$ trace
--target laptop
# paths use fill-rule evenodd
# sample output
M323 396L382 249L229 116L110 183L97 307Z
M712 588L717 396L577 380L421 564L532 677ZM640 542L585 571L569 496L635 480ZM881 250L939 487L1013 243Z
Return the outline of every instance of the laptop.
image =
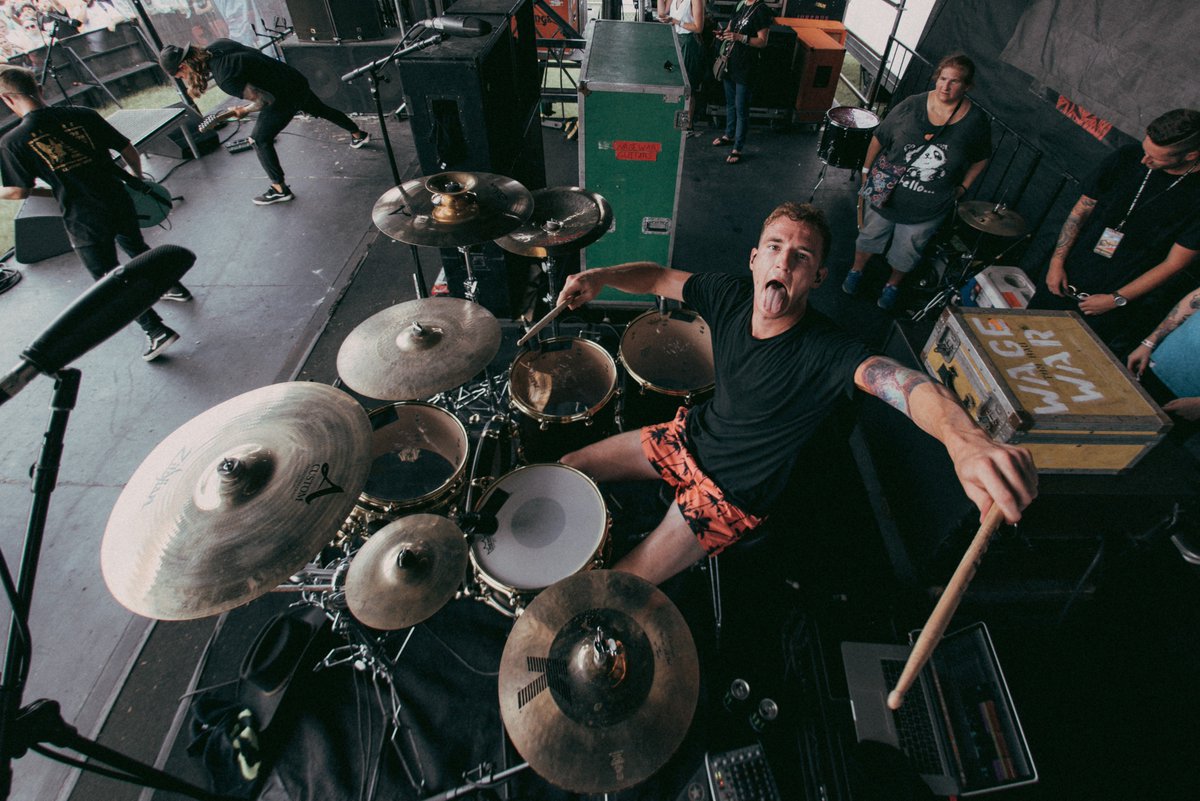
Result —
M945 636L907 695L901 709L894 712L886 706L886 698L900 676L912 646L842 642L842 652L857 739L879 741L900 748L936 795L970 796L1033 783L1039 778L986 625L977 623Z

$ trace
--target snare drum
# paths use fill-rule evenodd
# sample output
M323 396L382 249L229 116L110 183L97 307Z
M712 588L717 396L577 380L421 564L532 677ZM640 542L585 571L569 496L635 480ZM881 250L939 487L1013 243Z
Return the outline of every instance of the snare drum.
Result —
M681 310L662 314L655 309L641 315L629 323L620 341L619 357L626 374L622 403L622 429L628 431L672 419L680 406L693 406L711 397L716 379L710 329L696 312Z
M826 113L824 127L818 144L818 158L828 166L853 170L861 169L874 131L880 125L880 119L873 113L865 109L854 107L843 106L832 108Z
M365 536L401 515L420 511L434 513L447 510L460 490L468 459L469 438L464 425L450 412L428 403L419 401L406 401L380 407L368 413L372 428L372 462L367 480L354 509L342 530L344 537Z
M579 470L556 463L518 467L493 483L480 499L477 508L497 521L494 534L477 537L471 545L469 554L481 598L502 611L517 613L534 594L562 579L581 571L602 567L607 556L610 519L603 498L595 483Z
M617 377L615 361L603 347L589 340L573 337L558 337L544 340L538 348L519 355L510 369L510 401L519 425L521 450L524 460L529 463L554 462L565 454L604 438L614 432L615 410L612 401L616 392Z

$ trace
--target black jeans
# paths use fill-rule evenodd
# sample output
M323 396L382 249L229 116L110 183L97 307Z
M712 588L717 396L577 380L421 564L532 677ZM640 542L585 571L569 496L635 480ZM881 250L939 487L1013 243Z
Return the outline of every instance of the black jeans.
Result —
M116 250L117 244L131 258L150 250L135 221L126 225L107 242L75 247L75 251L90 274L98 281L119 264ZM164 325L162 319L153 309L148 309L135 319L139 326L148 334Z
M285 185L284 173L274 146L275 138L290 122L298 112L303 111L313 116L330 121L344 130L353 133L361 129L347 115L329 106L306 87L302 95L294 98L278 98L261 110L251 135L260 164L273 184Z

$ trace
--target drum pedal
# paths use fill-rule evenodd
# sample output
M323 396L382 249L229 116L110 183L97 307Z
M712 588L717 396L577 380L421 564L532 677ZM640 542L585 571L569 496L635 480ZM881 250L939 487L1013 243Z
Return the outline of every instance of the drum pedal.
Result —
M249 138L240 138L225 143L225 147L228 152L232 154L252 149L253 145Z

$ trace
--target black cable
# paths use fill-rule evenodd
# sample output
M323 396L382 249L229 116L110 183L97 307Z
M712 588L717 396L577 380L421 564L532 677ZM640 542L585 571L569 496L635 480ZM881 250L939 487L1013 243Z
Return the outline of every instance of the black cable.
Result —
M461 665L471 672L484 677L493 677L499 675L499 670L491 672L476 668L470 664L443 640L427 626L421 625L417 627L424 630L449 652Z

